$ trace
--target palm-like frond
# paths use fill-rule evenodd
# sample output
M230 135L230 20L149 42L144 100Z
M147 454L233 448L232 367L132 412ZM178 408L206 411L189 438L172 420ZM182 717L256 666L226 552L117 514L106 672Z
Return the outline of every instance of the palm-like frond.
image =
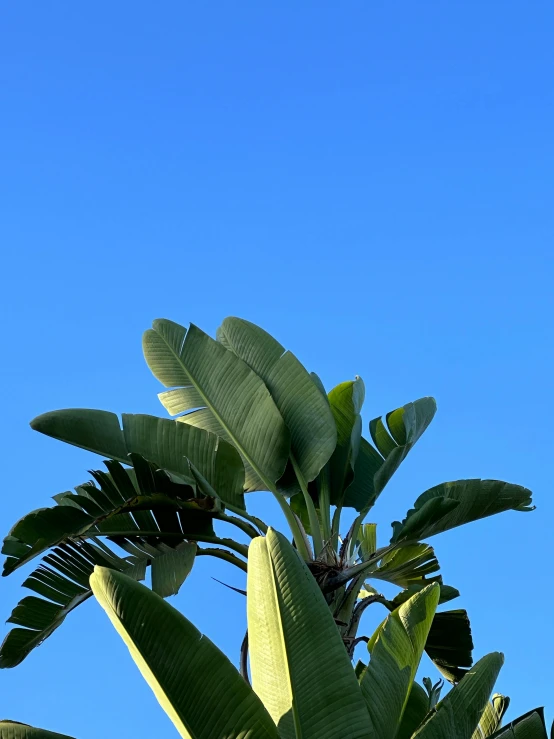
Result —
M33 558L50 549L39 566L23 584L42 597L28 596L17 605L8 620L18 626L7 635L0 649L0 667L10 667L17 664L60 625L68 614L91 595L88 581L95 565L111 568L140 580L144 578L147 565L152 565L152 587L163 596L176 593L192 567L198 540L229 547L245 556L248 549L231 540L217 538L212 524L215 517L223 514L218 500L158 469L139 455L131 455L132 467L127 469L114 460L105 462L108 471L91 471L95 482L78 486L74 493L67 492L56 496L57 506L32 512L15 524L4 541L2 552L7 555L3 574L7 575ZM103 542L104 537L128 554L123 557ZM234 553L226 551L225 558L243 562Z

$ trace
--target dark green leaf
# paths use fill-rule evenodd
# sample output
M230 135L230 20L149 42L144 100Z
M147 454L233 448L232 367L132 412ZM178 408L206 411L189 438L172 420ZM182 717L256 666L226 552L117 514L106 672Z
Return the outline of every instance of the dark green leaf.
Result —
M52 437L125 463L129 463L129 454L133 453L141 455L156 465L179 476L191 485L195 483L188 462L192 463L207 480L222 500L239 507L243 507L244 466L235 448L215 435L194 426L179 424L174 421L141 414L122 414L122 429L116 415L106 411L83 409L68 409L46 413L34 419L31 423L32 428Z
M423 493L416 501L413 509L409 510L406 517L402 522L394 522L392 542L422 539L470 522L508 510L526 511L531 509L532 493L527 489L517 485L495 480L468 479L445 483L436 486Z

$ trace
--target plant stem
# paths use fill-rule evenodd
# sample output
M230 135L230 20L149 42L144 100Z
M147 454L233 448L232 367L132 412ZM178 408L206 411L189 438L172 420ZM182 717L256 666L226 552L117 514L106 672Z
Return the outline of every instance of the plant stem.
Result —
M223 560L235 565L243 571L247 573L247 563L240 560L237 556L232 553L222 549L212 548L201 548L199 547L197 551L197 556L207 555L222 559Z
M330 497L330 487L329 470L326 464L320 473L319 496L319 507L321 518L323 533L323 537L326 543L331 539L331 531L330 508L331 504Z
M289 455L304 497L311 527L314 550L314 554L316 558L323 551L323 543L319 520L315 508L313 501L309 493L306 482L293 454Z
M239 528L245 533L252 539L259 537L259 532L250 524L236 517L228 515L224 513L220 513L215 516L216 520L217 519L231 524Z
M333 517L331 536L332 547L334 551L338 551L338 542L340 523L340 519L342 510L342 506L340 503L336 508Z
M293 536L297 548L301 556L304 561L310 561L311 557L305 542L297 520L292 510L282 495L274 488L268 487L281 507Z
M246 558L248 557L248 547L233 540L233 539L207 535L201 536L190 534L156 531L141 531L136 534L128 531L121 531L99 532L95 536L105 536L109 538L118 537L123 537L131 541L135 538L140 540L148 536L166 539L175 539L179 541L196 541L206 543L212 543L228 547Z
M260 530L263 534L267 533L268 527L262 520L231 504L225 503L225 507L237 515L249 521Z

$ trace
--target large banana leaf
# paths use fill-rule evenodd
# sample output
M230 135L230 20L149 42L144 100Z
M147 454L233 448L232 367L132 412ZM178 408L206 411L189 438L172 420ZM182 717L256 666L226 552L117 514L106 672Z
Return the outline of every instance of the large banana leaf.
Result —
M166 386L174 389L159 395L161 400L172 416L187 411L186 415L178 417L180 421L213 431L234 444L248 465L246 483L246 490L272 490L284 471L290 452L290 435L282 416L263 381L244 361L192 324L187 332L185 328L165 319L159 319L153 322L153 328L145 332L143 340L144 355L152 373Z
M408 540L413 541L441 533L455 527L508 510L525 511L533 510L531 504L532 492L521 486L495 480L468 479L445 483L436 486L421 494L402 522L394 522L391 543Z
M5 720L0 721L0 739L71 739L71 737L48 731L17 722Z
M174 724L181 736L187 739L279 739L277 729L260 700L224 654L175 609L150 590L119 573L106 568L96 568L91 578L91 586L95 596L128 648L133 659L161 705Z
M35 418L30 424L33 429L52 437L124 463L129 463L129 453L139 454L165 470L178 475L191 484L195 482L189 462L197 469L224 502L243 508L244 467L236 449L224 440L205 430L170 420L142 414L122 414L121 427L117 415L106 411L86 409L67 409L45 413Z
M369 739L369 718L355 674L328 606L313 577L296 552L283 536L270 529L266 537L254 539L250 546L248 573L248 620L252 685L278 726L281 739Z
M377 739L394 739L407 704L414 679L427 639L439 599L440 592L438 584L431 584L415 595L390 615L372 647L370 662L364 673L360 682L361 688L367 704L371 722L371 736Z
M336 424L337 432L337 444L329 463L329 472L331 492L331 504L336 505L342 505L345 491L354 479L354 470L360 447L361 439L362 423L360 415L365 396L365 387L361 378L357 377L354 381L343 382L331 390L328 395L330 407Z
M57 496L58 506L33 512L19 521L5 538L2 552L7 555L3 575L8 574L45 550L55 546L23 584L41 597L25 597L16 607L8 621L17 625L7 636L0 648L0 667L14 667L61 624L67 615L91 595L88 581L95 565L111 567L143 580L147 564L152 564L152 586L163 596L176 593L191 569L197 545L186 541L199 539L225 545L232 542L216 539L213 528L213 516L218 512L217 501L206 497L191 497L195 492L188 484L176 482L137 455L130 455L134 467L128 471L115 461L105 462L110 474L93 471L98 487L90 483L78 487L75 494L67 493ZM130 556L122 558L100 541L99 537L107 537L125 550ZM226 558L235 556L228 552Z
M217 332L217 340L244 361L265 383L290 432L291 440L291 451L298 469L306 483L314 480L334 451L337 440L337 432L329 404L316 383L296 357L260 327L242 319L231 317L225 319Z
M418 683L413 682L397 733L394 739L410 739L415 731L423 721L429 711L429 697L425 690Z
M426 397L408 404L391 412L386 415L386 422L379 417L370 422L370 432L376 448L362 438L354 469L354 479L346 491L343 504L355 508L359 511L368 512L394 473L432 421L436 411L436 404L434 398Z
M477 727L485 709L491 692L503 662L503 656L499 653L492 653L479 660L457 685L453 688L437 706L436 710L426 722L413 736L419 739L471 739Z
M544 716L544 712L542 708L538 708L531 711L516 719L495 733L491 735L490 739L548 739L547 731ZM554 736L554 726L553 724L551 736Z

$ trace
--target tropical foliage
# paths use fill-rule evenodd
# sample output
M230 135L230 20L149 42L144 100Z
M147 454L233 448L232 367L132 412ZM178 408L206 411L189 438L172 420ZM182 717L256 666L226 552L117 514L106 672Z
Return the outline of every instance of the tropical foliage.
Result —
M442 700L438 700L436 686L427 691L414 680L440 596L440 586L434 582L413 595L389 615L372 644L369 665L359 673L353 669L326 602L304 562L283 536L270 529L265 537L254 538L250 546L247 591L251 681L242 677L222 652L188 620L156 594L120 572L110 568L96 567L90 582L93 591L158 700L183 738L190 739L411 739L469 739L488 736L516 736L547 739L543 717L538 710L495 734L505 703L500 695L487 702L504 658L498 652L484 656ZM523 733L518 728L530 721L534 724ZM40 733L26 735L46 738L52 735Z
M105 470L90 471L93 479L54 497L56 505L29 513L14 525L4 540L4 576L41 555L39 566L22 583L35 594L21 599L8 620L15 625L0 648L0 667L14 667L61 625L67 615L92 594L90 578L95 566L140 581L150 566L153 591L163 597L177 593L199 555L221 558L246 572L249 540L258 542L269 526L247 512L248 493L263 490L274 496L284 513L296 549L316 585L348 659L362 639L376 649L395 620L389 616L373 636L358 636L364 611L376 602L394 615L422 592L438 595L421 645L448 681L461 687L472 672L472 639L467 613L460 609L435 611L435 607L459 596L457 589L444 584L433 548L423 539L502 511L531 511L531 492L524 487L502 481L471 479L442 483L422 493L402 520L393 522L389 541L378 545L376 524L364 522L381 492L432 421L437 407L433 398L418 399L369 422L369 439L362 437L361 412L365 393L362 378L343 382L327 393L317 375L308 372L294 355L258 326L237 318L227 318L213 339L192 324L188 330L168 320L157 320L144 336L143 347L147 364L166 389L158 397L173 419L92 410L73 409L48 412L31 421L34 430L104 456ZM424 695L414 687L405 714L420 717ZM492 703L485 713L479 736L488 736L499 712ZM374 680L374 657L368 664L360 663L355 672L366 681ZM381 580L399 587L396 597L386 599L376 588ZM341 519L348 508L355 523L341 533ZM438 699L439 685L424 691L430 705ZM222 526L237 532L233 537L219 535ZM246 676L246 638L240 663Z

